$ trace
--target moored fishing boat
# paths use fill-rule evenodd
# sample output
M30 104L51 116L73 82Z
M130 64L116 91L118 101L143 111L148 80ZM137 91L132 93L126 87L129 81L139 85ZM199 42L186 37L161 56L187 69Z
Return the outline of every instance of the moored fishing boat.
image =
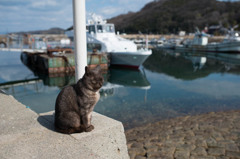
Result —
M175 50L180 51L187 51L206 52L214 52L233 53L240 53L240 38L239 33L232 31L226 36L222 42L216 42L208 43L208 35L204 33L197 31L195 34L194 39L183 42L182 43L181 45L175 45L174 48Z
M113 65L119 65L128 67L137 68L152 54L152 50L146 49L142 49L138 50L137 45L133 42L129 40L123 38L115 34L115 29L113 24L108 23L99 16L96 16L94 13L88 21L87 26L87 46L88 50L96 50L99 52L105 52L110 54L110 59L111 57L110 64ZM73 37L73 30L71 30L65 33L70 37Z

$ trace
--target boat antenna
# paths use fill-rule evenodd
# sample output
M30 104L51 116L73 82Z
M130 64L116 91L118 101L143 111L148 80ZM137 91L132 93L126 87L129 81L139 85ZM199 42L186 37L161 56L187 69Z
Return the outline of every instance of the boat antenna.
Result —
M148 51L148 33L146 36L146 48Z

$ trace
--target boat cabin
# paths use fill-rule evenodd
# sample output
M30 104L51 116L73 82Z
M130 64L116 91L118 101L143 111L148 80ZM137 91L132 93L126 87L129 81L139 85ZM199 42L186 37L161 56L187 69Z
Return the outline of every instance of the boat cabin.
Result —
M115 33L114 24L93 24L91 25L87 25L87 29L86 27L88 33L90 34L103 33Z
M208 37L202 33L196 33L192 42L192 45L207 45L208 43Z

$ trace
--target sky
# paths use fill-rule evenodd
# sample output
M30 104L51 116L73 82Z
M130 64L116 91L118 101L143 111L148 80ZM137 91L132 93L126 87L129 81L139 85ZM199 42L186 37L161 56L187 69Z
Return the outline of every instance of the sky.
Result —
M0 0L0 34L3 34L11 32L26 31L42 30L49 29L54 27L58 27L66 29L73 25L73 19L72 0ZM110 18L122 14L126 13L130 11L134 12L138 11L145 6L144 5L154 0L86 0L86 13L95 13L102 16L104 18ZM236 1L232 0L230 1Z
M0 0L0 34L11 32L24 31L42 30L49 29L55 27L59 27L65 29L69 28L73 23L73 19L72 0ZM109 18L132 11L133 12L139 11L145 5L153 0L86 0L86 13L95 13L102 16L104 18Z

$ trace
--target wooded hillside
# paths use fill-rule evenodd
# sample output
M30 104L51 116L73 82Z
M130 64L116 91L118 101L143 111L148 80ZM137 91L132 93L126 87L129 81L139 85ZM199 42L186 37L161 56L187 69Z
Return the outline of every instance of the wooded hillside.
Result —
M218 25L220 24L224 27L228 28L237 24L240 24L240 2L225 2L213 0L156 0L145 5L140 11L135 13L131 12L127 14L121 15L108 20L108 22L115 24L117 31L128 33L140 33L138 32L147 33L160 33L164 34L169 33L176 33L181 30L189 32L194 32L196 27L202 29L206 26Z

